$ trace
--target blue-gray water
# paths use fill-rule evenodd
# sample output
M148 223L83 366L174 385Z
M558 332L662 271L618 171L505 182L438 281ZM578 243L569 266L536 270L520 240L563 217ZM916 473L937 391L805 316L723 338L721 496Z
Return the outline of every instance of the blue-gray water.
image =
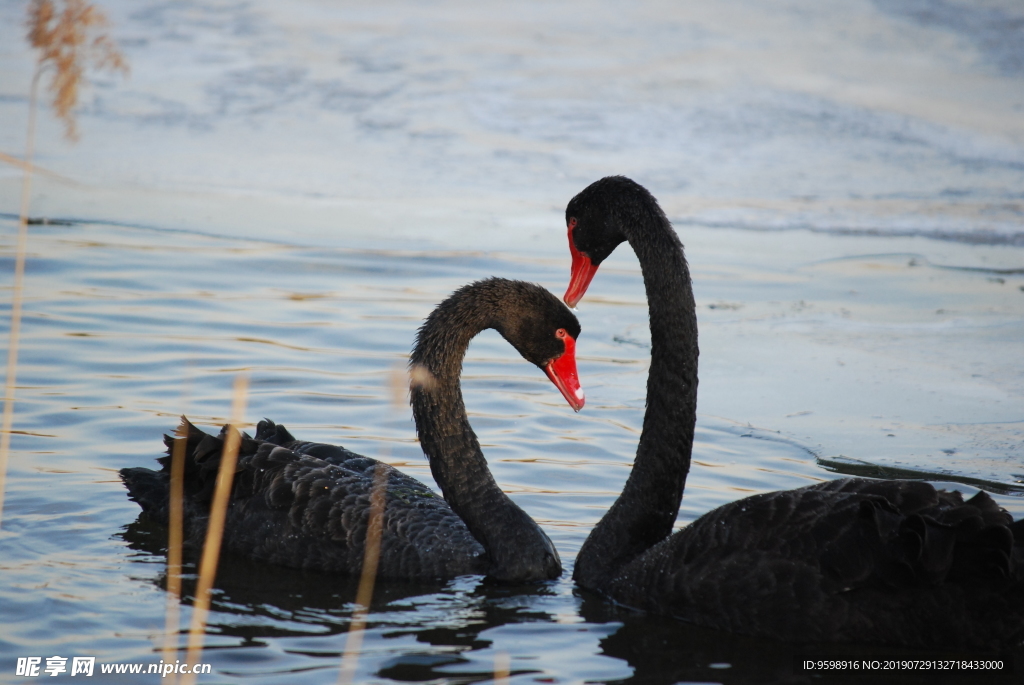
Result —
M1024 95L1018 3L840 2L720 3L713 8L670 3L525 5L260 3L104 3L134 70L129 82L102 76L86 94L81 143L71 147L45 112L41 121L38 163L65 178L36 176L32 214L74 220L68 225L31 226L15 422L0 544L0 682L14 681L17 656L96 656L98 663L159 661L166 605L161 530L134 526L138 511L115 476L118 468L152 463L182 412L209 427L227 419L234 376L250 377L249 422L269 415L306 439L333 441L389 462L430 483L407 410L391 391L420 321L443 296L470 280L493 275L534 280L561 295L569 272L562 207L588 182L608 173L633 174L663 201L686 246L694 277L701 337L698 443L679 524L736 497L853 473L919 475L990 490L1014 516L1024 515L1024 205ZM492 680L496 658L510 657L513 682L773 682L794 676L790 647L712 633L625 612L575 591L568 572L561 580L535 588L493 589L468 578L434 587L379 584L359 664L359 682L475 682ZM635 259L622 249L603 266L580 310L579 368L588 406L575 416L547 380L492 332L474 341L463 377L467 406L498 482L549 532L569 570L581 542L624 483L641 426L649 349L643 286ZM215 674L200 682L334 682L356 591L349 582L227 559L220 573L205 655ZM0 152L20 151L31 56L20 41L22 3L0 4ZM20 174L0 169L0 257L10 275ZM157 677L108 676L110 682L158 682ZM9 312L9 276L0 303Z

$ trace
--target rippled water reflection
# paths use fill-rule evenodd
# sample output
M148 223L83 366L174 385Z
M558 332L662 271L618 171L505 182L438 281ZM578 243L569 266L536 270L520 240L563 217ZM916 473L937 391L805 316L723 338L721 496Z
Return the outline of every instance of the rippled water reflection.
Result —
M161 447L159 437L184 412L205 426L225 422L233 377L244 372L251 378L248 420L270 415L306 439L332 441L390 462L432 484L405 405L395 406L390 378L401 370L419 321L451 290L473 278L498 275L536 280L559 292L567 264L512 254L370 251L318 248L94 224L32 228L14 440L0 556L0 672L11 674L18 655L93 655L102 663L158 660L164 622L165 532L136 522L138 511L115 476L120 467L152 464ZM380 584L373 604L358 670L360 682L474 682L491 680L496 658L509 654L514 682L672 682L679 680L746 682L792 672L792 648L728 636L617 610L574 589L568 575L537 587L489 587L470 577L439 585ZM568 568L589 529L619 491L629 468L642 415L648 351L640 277L628 260L613 264L581 314L580 375L591 402L575 416L539 371L522 361L495 332L484 334L471 345L463 377L467 406L497 480L549 532ZM214 682L321 683L335 679L355 596L351 581L226 558L219 574L204 659L214 665ZM794 434L747 425L743 408L702 416L680 524L736 497L835 477ZM747 316L770 277L748 272L749 286L713 285L720 266L698 231L692 231L698 287L709 407L722 407L713 389L728 382L719 365L745 363L714 349L728 335L756 329L770 313ZM1002 479L1002 503L1020 516L1024 510L1012 479ZM983 477L978 470L958 469L952 460L936 467L962 477ZM966 272L967 282L983 288L986 276ZM897 450L887 456L899 463L913 454ZM843 278L842 269L831 269L827 279ZM194 580L186 578L186 606Z

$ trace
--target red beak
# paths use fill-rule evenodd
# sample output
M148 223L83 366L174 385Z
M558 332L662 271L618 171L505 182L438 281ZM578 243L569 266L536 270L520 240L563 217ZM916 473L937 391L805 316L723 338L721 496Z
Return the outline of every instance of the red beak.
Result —
M585 405L585 396L580 386L577 372L575 354L575 341L571 336L567 335L563 338L565 346L565 352L547 364L544 369L549 378L558 389L576 413Z
M569 307L574 308L583 297L599 266L593 264L587 255L577 250L574 244L572 232L576 222L569 224L568 233L569 246L572 259L570 282L563 299Z

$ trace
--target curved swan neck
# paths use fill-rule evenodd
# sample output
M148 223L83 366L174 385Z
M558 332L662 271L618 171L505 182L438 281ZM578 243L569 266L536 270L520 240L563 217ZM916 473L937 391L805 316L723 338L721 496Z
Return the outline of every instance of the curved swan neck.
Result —
M539 572L536 565L550 554L560 574L561 568L552 544L536 523L501 491L490 472L476 436L469 423L460 386L462 363L471 339L484 329L495 327L493 306L473 302L471 297L457 301L450 301L434 311L420 330L410 361L412 379L411 402L415 421L422 448L429 460L431 471L447 502L487 551L491 565L488 575L497 579L513 581L553 577L551 571Z
M622 230L641 263L648 303L652 345L645 417L633 469L621 495L588 537L577 559L574 575L583 587L602 587L623 565L672 533L689 468L696 417L698 344L695 306L690 277L682 246L670 223L655 203L635 221L621 223Z

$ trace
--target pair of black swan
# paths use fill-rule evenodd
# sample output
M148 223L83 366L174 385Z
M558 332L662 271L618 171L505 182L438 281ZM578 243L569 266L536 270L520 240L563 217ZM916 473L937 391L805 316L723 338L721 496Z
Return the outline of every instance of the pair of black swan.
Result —
M698 346L696 314L688 269L680 241L651 193L628 178L610 176L591 185L570 201L566 214L573 271L564 301L575 307L604 259L627 240L640 260L649 304L652 350L646 413L633 470L621 495L588 537L576 560L574 578L579 585L621 604L720 629L804 642L855 642L927 647L1004 648L1024 638L1024 522L1015 522L983 492L968 500L917 481L838 480L795 490L758 495L720 507L672 535L689 467L696 415ZM562 572L557 552L541 529L496 487L466 416L459 385L462 358L472 336L488 327L496 328L525 358L543 368L575 410L584 404L575 373L575 341L580 329L575 317L547 291L524 283L494 279L464 287L439 306L421 328L410 363L416 370L411 400L418 433L447 504L420 483L390 468L379 574L388 578L440 578L472 573L512 582L554 579ZM372 474L379 463L339 447L296 441L284 428L264 420L253 439L244 437L225 538L228 549L275 563L349 574L360 572ZM186 517L194 542L200 542L222 442L184 423L188 438ZM168 457L163 470L126 469L121 472L132 498L158 519L167 517Z
M555 579L563 572L556 550L541 528L503 493L493 479L467 416L459 383L464 355L473 336L486 329L495 328L525 359L542 368L577 412L585 402L576 373L575 342L581 328L570 310L547 290L533 284L494 278L462 287L437 307L421 327L409 362L412 369L411 402L420 443L444 498L439 498L424 484L384 464L337 446L295 440L285 428L267 420L260 422L254 439L243 435L224 533L224 547L235 553L275 564L356 576L362 569L371 490L377 468L387 472L378 577L394 579L433 579L480 573L494 580L511 583ZM184 515L189 544L201 548L225 435L210 436L184 420L178 434L187 436ZM119 472L132 497L152 519L166 523L168 516L170 458L162 457L163 469L127 468ZM169 455L175 438L165 437Z
M645 417L633 469L620 496L590 534L577 557L573 577L579 585L624 605L719 629L801 642L856 642L908 646L997 649L1018 645L1024 637L1024 520L1016 522L983 491L964 502L959 492L938 491L925 482L842 479L802 488L748 497L712 510L678 532L672 533L690 464L696 414L698 349L695 304L682 245L656 200L644 187L624 177L609 177L593 183L569 202L566 215L572 264L570 283L564 298L571 307L579 302L602 261L622 242L629 242L640 262L648 300L652 346Z

